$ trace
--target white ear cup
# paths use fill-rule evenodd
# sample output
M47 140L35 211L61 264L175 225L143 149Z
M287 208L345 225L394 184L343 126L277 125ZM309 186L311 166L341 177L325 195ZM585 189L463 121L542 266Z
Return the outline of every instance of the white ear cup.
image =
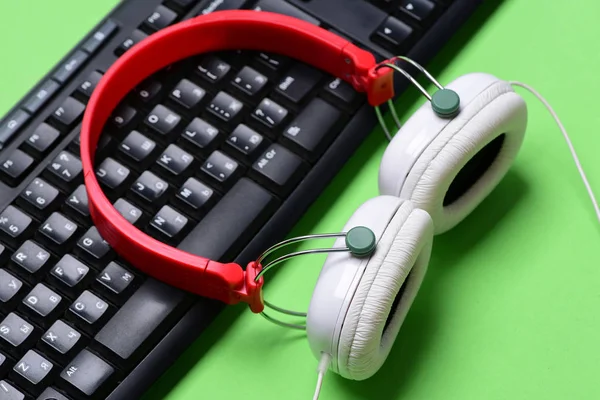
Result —
M527 123L527 109L524 100L514 92L510 84L487 74L476 73L463 76L446 86L458 93L461 99L461 110L455 118L450 120L436 117L427 101L397 133L385 152L380 166L379 179L380 193L408 199L417 207L426 210L433 218L436 234L447 231L459 223L480 204L483 199L493 190L509 169L521 146Z
M326 260L312 296L307 317L307 338L314 355L319 358L324 351L332 356L331 369L346 378L360 380L368 378L378 371L387 357L401 326L425 275L431 251L433 232L433 225L428 213L413 207L411 203L391 196L380 196L365 203L356 211L344 229L346 231L355 226L367 226L373 230L378 241L375 252L369 257L359 258L347 253L331 253ZM344 246L342 238L335 246Z

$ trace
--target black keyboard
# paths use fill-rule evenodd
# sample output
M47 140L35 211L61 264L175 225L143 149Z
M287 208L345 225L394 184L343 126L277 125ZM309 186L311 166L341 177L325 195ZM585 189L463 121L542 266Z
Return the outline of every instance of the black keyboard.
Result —
M123 260L101 238L90 220L79 155L79 128L88 99L107 68L126 51L152 33L190 17L226 9L243 8L277 12L298 17L344 36L383 59L401 53L425 64L476 8L478 0L237 0L131 0L122 2L0 121L0 389L0 399L138 399L214 319L223 307L216 301L189 295L143 275ZM309 66L275 54L233 51L203 55L180 62L146 79L115 109L98 145L96 170L99 181L117 209L132 223L154 237L185 250L209 258L246 264L265 248L283 238L376 125L375 115L364 99L347 84ZM398 78L399 94L407 85Z

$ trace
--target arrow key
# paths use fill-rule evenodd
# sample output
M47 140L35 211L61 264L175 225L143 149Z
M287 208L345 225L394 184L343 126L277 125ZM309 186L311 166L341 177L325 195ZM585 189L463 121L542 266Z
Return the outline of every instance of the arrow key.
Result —
M395 52L399 51L405 42L409 39L413 32L412 28L403 22L394 17L390 16L381 24L375 33L373 39L383 46L389 49L390 51Z

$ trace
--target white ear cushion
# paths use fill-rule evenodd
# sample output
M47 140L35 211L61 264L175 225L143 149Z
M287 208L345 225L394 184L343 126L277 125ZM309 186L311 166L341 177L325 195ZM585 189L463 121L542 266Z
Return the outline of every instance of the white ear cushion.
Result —
M433 219L436 233L442 233L456 226L482 202L497 185L507 172L517 155L523 141L527 120L527 112L525 103L521 97L514 92L508 83L499 82L482 93L446 127L426 149L415 164L405 182L401 197L410 199L416 206L428 211ZM486 171L463 195L447 206L443 205L444 199L451 184L461 169L480 151L487 145L502 134L506 135L498 155Z
M369 378L380 369L388 355L403 322L423 280L430 257L433 237L433 224L428 214L422 210L415 209L408 201L401 205L381 238L375 251L368 263L346 315L340 336L337 361L339 374L347 379L361 380ZM396 296L403 285L406 285L399 303L384 334L384 327Z

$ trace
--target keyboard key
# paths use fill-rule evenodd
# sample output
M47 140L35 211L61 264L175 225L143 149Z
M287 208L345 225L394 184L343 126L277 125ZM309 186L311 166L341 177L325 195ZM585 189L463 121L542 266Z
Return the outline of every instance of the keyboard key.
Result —
M419 22L427 21L431 15L435 7L434 3L428 0L401 0L400 5L400 11L405 14Z
M40 178L35 178L21 193L20 197L30 206L29 208L34 210L38 215L42 215L45 211L53 209L57 202L59 194L59 191L51 185Z
M267 77L266 77L251 67L245 66L238 73L231 83L240 90L248 95L252 96L257 94L264 88L268 81Z
M179 201L183 202L186 206L190 208L195 212L201 210L207 206L215 196L214 191L203 183L194 178L189 178L180 188L176 196Z
M4 310L8 310L7 303L12 301L23 285L23 283L18 279L4 269L0 269L0 301L2 301L2 306Z
M277 205L275 199L267 190L251 180L244 177L237 182L202 219L182 241L178 247L181 250L213 259L228 259L238 252L241 246L261 227L272 212L272 207Z
M127 201L123 199L118 199L114 204L115 209L129 222L132 224L136 224L142 215L142 211Z
M21 391L17 389L5 380L0 380L0 398L3 400L25 400L25 395Z
M152 203L160 200L167 190L169 186L166 182L158 177L154 174L145 170L132 186L131 189L134 193L148 202Z
M134 279L134 275L118 264L114 262L110 262L104 270L97 276L96 280L110 290L116 294L123 293Z
M397 49L411 36L413 31L411 27L391 15L380 25L375 33L375 39L385 47L393 51Z
M199 63L195 69L196 73L208 81L212 83L216 83L223 79L230 70L231 66L227 63L215 56L210 55L206 57Z
M41 339L45 343L61 354L67 354L77 343L81 337L81 334L75 329L61 320L57 320L44 334Z
M53 127L45 123L41 123L36 129L23 143L23 148L38 157L40 157L50 150L56 142L60 135L59 131Z
M218 1L210 0L204 0L203 4L200 10L196 15L205 15L216 11L231 10L239 9L243 7L248 0L222 0ZM191 0L173 0L176 2L188 2Z
M153 279L148 279L140 287L95 336L95 340L104 346L122 359L129 359L142 343L146 341L155 330L184 299L183 292ZM114 334L119 331L119 335Z
M117 24L113 21L109 19L83 44L82 48L86 51L91 54L98 50L117 30Z
M18 374L19 383L24 386L27 385L32 390L38 394L43 388L40 384L45 381L54 366L51 362L33 350L29 350L17 363L12 369ZM30 386L31 384L40 386L34 387Z
M0 149L2 149L14 136L25 123L30 119L30 115L26 112L20 109L16 109L13 113L8 115L2 122L0 125Z
M23 298L23 303L42 317L46 317L53 312L61 301L62 297L43 284L39 283Z
M204 149L209 148L215 138L217 137L219 130L202 119L198 118L194 118L184 130L182 136L187 142L192 144L196 148Z
M201 167L202 171L209 175L213 178L222 183L226 181L235 173L238 168L238 163L223 153L219 151L214 151L211 155Z
M33 114L35 113L56 93L60 86L55 80L49 79L43 83L39 89L26 100L23 106L24 109Z
M0 214L0 229L9 240L9 241L13 243L22 237L27 235L27 233L30 229L33 219L14 206L10 205Z
M188 223L188 219L184 216L169 206L163 206L159 211L152 219L150 223L151 227L158 231L167 238L170 239L176 238L185 228Z
M85 278L89 271L89 267L69 254L65 254L51 271L51 275L53 276L61 282L69 287L74 287Z
M226 122L232 121L239 114L243 107L242 103L230 95L226 93L221 91L217 95L209 104L207 108L210 112L219 118Z
M55 246L66 246L72 239L78 228L76 224L58 212L54 212L45 222L41 224L38 230L46 240Z
M170 9L160 4L154 11L154 12L145 19L142 25L151 31L151 32L155 32L164 28L172 24L178 17L177 13Z
M84 185L80 185L69 197L66 201L67 207L80 217L85 218L89 217L89 208L88 203L87 192Z
M263 141L263 137L259 134L250 128L246 125L240 123L234 130L228 138L226 143L241 153L246 156L251 155L260 146Z
M80 102L72 97L67 97L64 101L62 105L57 108L52 114L51 116L53 120L63 125L68 129L71 129L79 120L82 116L85 109L85 105Z
M156 99L162 90L162 85L159 81L152 79L143 82L136 90L137 95L137 99L144 103L151 103L155 99Z
M47 389L42 392L42 394L35 400L70 400L52 388L47 388Z
M29 273L34 274L44 268L48 263L50 259L50 253L36 243L30 240L26 240L12 256L11 260L18 266Z
M0 171L5 178L10 184L15 185L19 183L25 173L27 173L33 164L34 163L34 159L19 149L15 149L12 153L2 158L0 162Z
M338 78L334 78L334 79L328 82L325 87L327 93L331 94L335 99L341 101L347 105L351 105L355 102L358 97L358 94L349 83Z
M320 21L305 12L290 4L282 0L259 0L253 9L257 11L262 11L273 12L286 15L300 19L309 22L318 26L320 25Z
M276 71L280 70L287 65L290 61L288 57L283 56L279 54L274 54L261 52L256 56L256 60L261 64L267 67L272 71Z
M324 75L318 70L305 64L298 63L293 66L283 77L277 87L277 92L279 93L289 100L295 103L301 102L317 85Z
M134 130L128 134L119 147L119 150L130 159L139 163L144 162L152 153L156 147L156 143L139 132Z
M342 117L342 113L327 102L319 98L315 98L309 103L284 131L284 137L298 146L309 155L316 156L313 152L329 142L334 133L333 129L336 124Z
M156 105L147 117L144 122L145 124L156 132L162 135L167 135L173 131L179 123L181 121L181 117L166 107L162 105Z
M96 175L98 179L99 183L104 185L110 189L116 189L123 185L129 176L130 174L130 170L118 162L113 159L109 157L104 160L96 169Z
M89 56L85 51L77 50L55 73L53 76L53 79L60 83L64 83L75 73L79 70L88 58Z
M103 75L98 71L92 71L86 80L78 86L77 91L81 94L87 98L91 97L92 94Z
M0 324L0 337L10 344L12 346L16 348L24 344L30 336L34 329L34 327L16 314L11 312L4 319Z
M114 126L119 129L122 129L128 126L133 120L137 114L137 110L131 106L125 105L119 105L113 113L111 117L111 121Z
M278 104L267 98L262 100L258 107L256 108L252 114L253 117L269 128L275 128L284 120L288 113L286 109L282 107Z
M89 351L84 349L78 354L72 362L68 363L64 370L60 374L61 378L88 396L92 396L113 373L114 369L107 363Z
M136 28L128 38L123 41L119 47L115 51L116 56L120 56L135 45L147 37L148 35Z
M82 166L80 159L67 151L63 151L47 166L46 170L50 172L63 184L69 184L81 176Z
M4 354L0 353L0 374L1 376L5 376L9 368L9 365L11 362ZM0 390L0 395L1 397L2 393Z
M176 86L170 94L169 98L181 106L189 110L195 108L200 102L204 98L206 91L187 79L182 79Z
M277 192L282 193L287 193L296 182L296 178L301 170L303 163L301 159L293 153L282 146L278 144L272 144L254 164L252 168L257 174L259 179L263 181Z
M92 293L87 290L85 290L70 307L69 310L75 315L89 324L94 324L102 317L109 307L107 303Z
M88 230L79 240L77 243L78 248L84 251L91 258L96 261L102 260L108 255L111 250L110 246L100 235L96 227L92 225Z
M179 175L186 171L190 166L194 159L194 157L177 146L172 144L166 148L157 161L157 164L173 175Z

